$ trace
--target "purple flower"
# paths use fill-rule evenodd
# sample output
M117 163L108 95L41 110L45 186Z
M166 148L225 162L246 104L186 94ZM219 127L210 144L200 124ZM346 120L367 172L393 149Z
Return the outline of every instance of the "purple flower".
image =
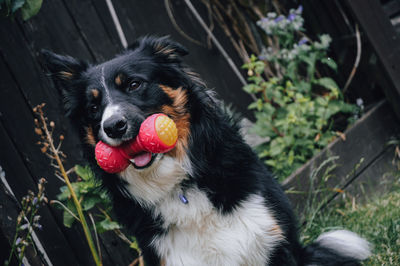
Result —
M298 46L299 46L303 45L308 42L307 38L304 37L299 41Z
M28 223L23 224L20 228L20 229L24 230L28 228Z
M279 16L273 20L275 21L273 22L277 23L283 20L285 18L282 16L283 15Z
M36 196L33 200L33 205L36 205L38 201L38 199Z
M301 5L299 5L298 9L295 11L299 14L301 14L303 11L303 6Z
M19 237L18 237L15 242L15 245L18 245L21 241L22 239Z
M261 20L261 22L267 22L270 20L266 17L263 17Z
M291 22L296 18L296 14L295 13L291 13L291 15L290 13L287 19L290 23Z
M42 228L43 228L41 224L37 223L34 224L34 225L37 229L42 230Z
M258 58L260 60L266 60L266 56L262 55L259 55Z

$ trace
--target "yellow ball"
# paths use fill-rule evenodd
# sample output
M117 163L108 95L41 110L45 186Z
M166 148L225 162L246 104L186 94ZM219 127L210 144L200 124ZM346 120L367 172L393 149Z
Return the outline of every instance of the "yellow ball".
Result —
M159 138L165 145L170 146L174 145L178 137L178 133L177 130L176 125L172 119L165 115L160 115L162 116L157 117L155 123L155 127L157 134Z

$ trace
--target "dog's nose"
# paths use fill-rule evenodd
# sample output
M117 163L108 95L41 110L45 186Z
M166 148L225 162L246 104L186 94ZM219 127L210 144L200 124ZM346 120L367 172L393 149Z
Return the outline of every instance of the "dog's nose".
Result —
M127 129L127 123L126 119L120 116L112 116L103 122L103 128L108 137L113 138L121 138L125 133Z

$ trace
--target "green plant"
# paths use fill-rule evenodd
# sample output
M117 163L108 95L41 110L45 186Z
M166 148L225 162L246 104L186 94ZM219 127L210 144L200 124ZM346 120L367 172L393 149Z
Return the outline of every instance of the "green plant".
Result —
M12 16L19 10L21 11L21 15L24 21L29 19L38 13L42 5L43 0L0 0L0 11L6 16Z
M94 260L97 266L102 265L102 263L97 251L89 228L84 214L82 208L82 206L73 188L67 173L65 170L62 160L62 157L66 157L60 149L62 141L64 138L61 134L60 139L58 146L55 146L53 138L53 132L55 127L55 123L53 121L49 122L43 111L45 104L43 103L33 108L34 113L40 118L34 120L35 124L35 132L41 137L41 141L38 142L38 144L42 145L41 151L47 155L52 160L51 164L59 170L59 174L63 177L61 179L66 183L75 207L78 214L79 218L77 217L82 227ZM53 161L57 163L55 165Z
M120 229L122 228L117 222L112 219L110 214L112 210L111 200L106 192L102 189L100 184L89 167L85 166L75 165L74 170L78 177L76 181L71 183L71 185L76 195L81 203L83 212L91 219L97 240L97 235L107 231L112 231L140 255L141 251L134 237L129 238L122 233ZM60 194L56 195L58 200L52 200L50 203L58 206L63 209L63 222L66 227L71 227L74 222L79 220L77 210L71 198L71 193L67 186L62 186L60 189ZM101 254L100 249L98 244L99 253Z
M256 96L256 101L249 105L249 109L255 110L256 122L252 131L263 137L269 137L269 141L259 146L257 150L260 157L265 159L265 163L270 166L275 174L281 179L289 175L331 141L336 135L341 133L334 130L334 116L340 113L354 113L358 110L356 106L344 102L342 94L337 84L332 78L321 75L317 69L320 65L325 65L336 71L336 63L328 57L327 53L331 39L328 35L322 35L318 41L312 41L305 36L303 27L302 8L291 10L288 17L278 16L274 13L270 13L258 23L264 31L270 44L268 48L264 49L259 57L252 55L249 62L243 66L248 72L249 84L244 87L245 91Z
M13 240L11 244L11 249L8 260L3 264L7 266L11 264L13 256L17 259L18 265L22 265L23 260L26 248L33 243L32 237L32 233L34 229L42 229L42 227L39 222L40 222L40 215L37 215L41 204L47 202L44 191L45 189L44 185L47 181L43 178L40 178L38 185L38 191L36 194L32 191L28 191L28 194L22 198L21 204L21 210L17 218L16 231Z
M141 251L134 237L129 238L122 233L120 225L112 219L109 214L112 208L111 201L106 192L101 189L100 183L96 180L92 171L88 166L84 167L77 165L72 169L68 171L64 170L63 161L67 156L60 149L64 136L60 134L60 141L56 147L53 137L55 125L53 121L48 122L48 118L45 117L43 109L45 104L37 105L33 110L39 118L34 120L36 126L35 131L42 139L37 143L42 145L41 151L47 155L51 160L51 165L57 169L55 175L67 185L60 187L60 194L56 195L58 200L51 200L50 203L63 209L63 222L66 227L71 227L75 221L80 222L96 265L102 265L100 244L98 234L108 231L112 231L120 238L140 255L131 265L144 265L143 257L141 255ZM68 176L75 172L78 178L73 182ZM89 217L92 227L92 232L90 229L87 221ZM92 236L93 232L97 244L96 248Z

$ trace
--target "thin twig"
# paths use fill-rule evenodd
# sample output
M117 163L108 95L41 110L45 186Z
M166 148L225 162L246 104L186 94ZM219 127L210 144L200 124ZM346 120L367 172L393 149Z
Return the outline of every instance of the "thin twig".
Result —
M168 16L174 27L182 36L191 42L192 42L200 46L205 47L205 45L199 41L194 39L185 33L180 27L176 21L172 11L170 0L164 0L164 3Z
M57 172L54 173L57 178L64 183L65 183L65 181L63 177Z
M357 53L356 58L354 63L353 68L347 80L343 89L343 94L346 92L350 84L354 77L358 67L360 61L362 50L361 40L359 28L358 24L357 23L355 27L356 33L357 49Z
M100 260L102 260L102 255L101 251L100 244L97 231L96 227L95 222L91 213L88 213L89 216L92 223L92 228L93 226L94 233L96 240L97 248L99 255Z
M80 222L80 219L67 207L61 202L57 200L51 200L50 203L53 204L55 203L58 204L63 207L64 211L65 210L79 222Z

